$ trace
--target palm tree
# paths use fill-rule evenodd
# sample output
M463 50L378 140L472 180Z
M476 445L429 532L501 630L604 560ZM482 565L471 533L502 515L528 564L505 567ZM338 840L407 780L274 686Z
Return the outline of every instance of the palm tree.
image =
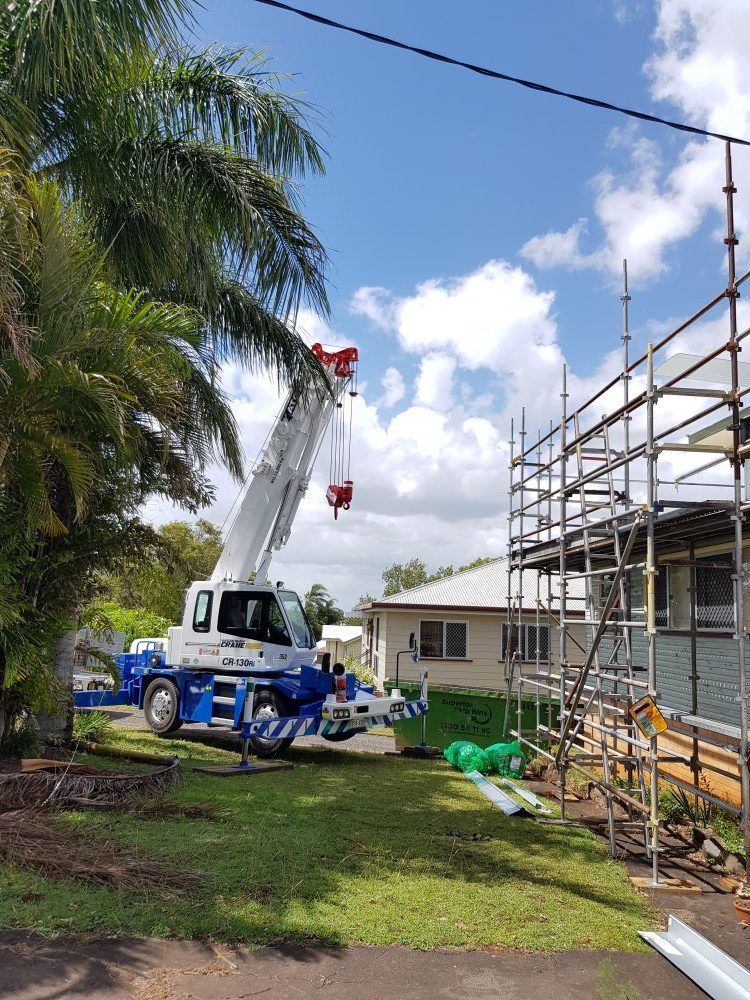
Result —
M203 341L218 362L232 356L251 366L274 369L282 379L319 378L322 371L293 327L298 309L305 302L324 314L328 307L324 279L327 254L299 211L297 183L305 173L323 171L323 153L305 123L306 105L279 90L280 78L266 71L262 58L242 51L189 50L182 40L192 4L183 0L18 0L0 10L0 141L21 151L27 165L43 177L57 179L67 197L77 199L93 222L95 239L107 251L113 279L123 287L137 288L195 309L204 322Z
M0 326L0 512L0 739L9 719L34 696L56 691L49 670L49 653L89 587L94 568L104 570L112 560L127 557L142 535L135 513L149 495L161 494L195 509L211 495L201 471L210 461L221 461L239 478L242 466L235 424L227 402L211 380L211 364L201 345L201 319L185 306L151 300L141 291L123 291L107 280L106 258L98 248L78 206L66 206L55 184L24 173L12 155L0 153Z
M323 625L340 623L344 616L343 611L338 608L324 585L319 583L313 583L306 593L304 602L305 610L314 632L316 639L320 639Z

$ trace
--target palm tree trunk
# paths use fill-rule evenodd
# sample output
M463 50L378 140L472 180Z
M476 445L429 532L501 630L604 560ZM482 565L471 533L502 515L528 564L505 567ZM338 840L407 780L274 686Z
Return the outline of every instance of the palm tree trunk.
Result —
M53 655L55 674L62 691L59 707L59 712L54 715L42 715L37 719L41 733L46 742L69 742L72 737L73 713L73 672L77 630L73 629L59 638L55 646Z

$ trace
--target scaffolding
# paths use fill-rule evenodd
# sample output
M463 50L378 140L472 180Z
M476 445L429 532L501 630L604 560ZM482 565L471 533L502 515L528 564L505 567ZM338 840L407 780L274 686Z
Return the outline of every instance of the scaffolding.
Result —
M725 145L727 287L632 361L627 263L623 263L621 370L587 401L572 407L566 368L562 367L561 417L530 443L525 410L510 434L508 560L509 592L505 665L509 694L517 698L516 738L557 766L562 787L562 814L565 819L565 776L574 768L602 790L611 853L617 854L619 833L642 842L655 885L660 882L660 791L666 782L698 802L719 804L741 818L746 854L750 858L750 758L748 754L748 692L745 645L743 534L748 503L742 472L750 449L749 422L741 400L750 393L750 374L742 385L738 354L750 330L738 330L737 298L750 272L736 276L732 147ZM731 694L736 723L700 714L702 643L719 638L736 666ZM672 641L681 642L680 655L689 664L690 708L672 709L661 695L657 653ZM537 574L535 662L523 669L521 645L523 576ZM658 703L669 725L668 733L645 735L630 712L646 695ZM727 315L719 336L703 321L723 305ZM557 658L538 640L543 625L558 636ZM711 778L740 782L736 798L713 789ZM522 704L532 698L536 706L534 727L522 728ZM675 611L669 580L684 582L683 604ZM706 749L733 754L736 769L719 756L707 759ZM711 586L720 591L731 566L731 593L711 595ZM670 465L668 478L659 478L659 460ZM679 353L679 347L697 347L700 353Z

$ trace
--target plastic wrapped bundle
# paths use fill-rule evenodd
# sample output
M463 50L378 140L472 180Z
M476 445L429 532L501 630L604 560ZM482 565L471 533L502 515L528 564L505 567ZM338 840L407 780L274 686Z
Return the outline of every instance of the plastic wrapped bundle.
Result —
M526 768L526 756L517 740L506 744L496 744L484 751L492 768L498 774L505 777L522 778Z
M498 773L499 767L499 761L500 755L504 753L509 745L504 743L497 743L485 748L484 752L492 772Z
M465 772L475 770L485 774L489 769L489 764L485 752L475 744L468 741L456 741L444 750L444 756L452 765Z

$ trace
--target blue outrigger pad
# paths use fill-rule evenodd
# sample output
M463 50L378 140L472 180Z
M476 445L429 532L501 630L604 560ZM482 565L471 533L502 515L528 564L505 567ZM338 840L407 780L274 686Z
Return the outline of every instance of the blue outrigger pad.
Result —
M529 815L527 811L510 797L503 792L478 771L470 771L465 774L490 801L497 806L508 816L519 814L523 816Z

